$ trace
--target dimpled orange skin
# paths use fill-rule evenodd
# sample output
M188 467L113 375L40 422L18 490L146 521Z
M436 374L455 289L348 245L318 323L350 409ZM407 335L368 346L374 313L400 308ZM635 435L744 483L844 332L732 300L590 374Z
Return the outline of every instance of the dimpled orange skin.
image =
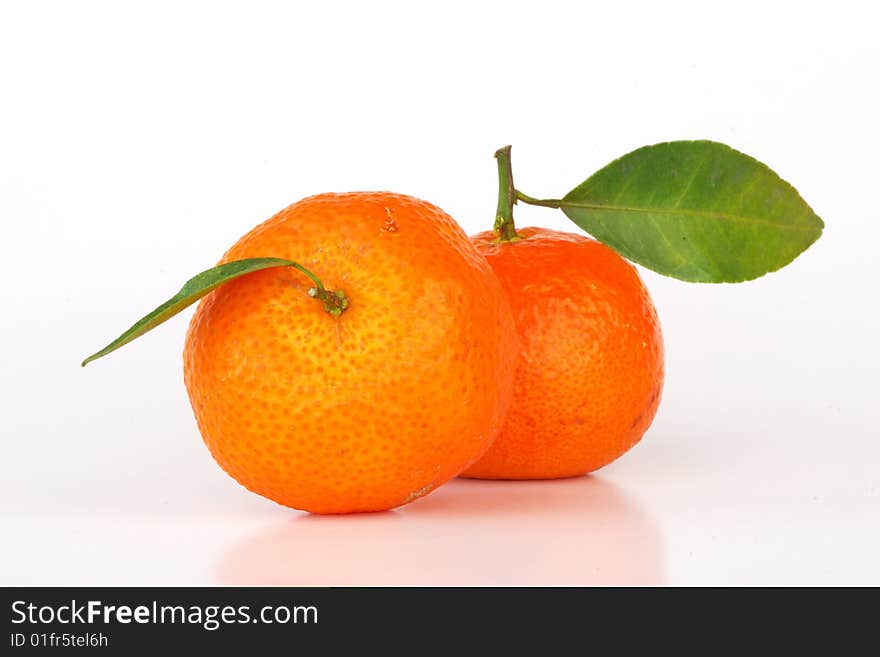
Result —
M519 241L498 244L495 233L482 233L472 238L499 277L509 297L520 339L521 351L512 405L500 436L486 454L463 474L467 477L501 479L559 478L585 474L612 462L637 443L651 423L659 405L664 375L662 335L654 306L634 267L610 248L584 236L537 228L518 229Z
M335 319L308 292L313 283L299 271L284 266L251 273L218 288L203 299L191 321L184 349L185 382L202 436L219 465L246 488L284 505L321 514L387 510L415 500L456 475L482 455L498 433L511 398L516 357L516 335L506 298L495 275L457 224L439 208L417 199L390 192L316 195L292 205L245 235L226 253L221 262L253 257L280 257L298 262L319 277L327 290L344 290L351 305Z

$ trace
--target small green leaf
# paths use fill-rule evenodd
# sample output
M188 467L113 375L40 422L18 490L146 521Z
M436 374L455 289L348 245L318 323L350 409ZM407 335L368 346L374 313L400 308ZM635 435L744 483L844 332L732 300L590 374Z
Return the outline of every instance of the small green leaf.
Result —
M235 261L223 264L202 272L187 281L177 294L137 322L114 341L82 362L82 366L112 352L147 332L188 307L217 287L238 277L263 269L282 266L291 266L303 272L313 280L319 290L324 289L319 281L309 272L295 262L277 258L253 258Z
M709 141L675 141L640 148L610 163L558 201L558 205L575 224L633 261L660 273L689 282L737 282L750 280L787 265L820 237L824 224L793 187L765 165L725 145Z

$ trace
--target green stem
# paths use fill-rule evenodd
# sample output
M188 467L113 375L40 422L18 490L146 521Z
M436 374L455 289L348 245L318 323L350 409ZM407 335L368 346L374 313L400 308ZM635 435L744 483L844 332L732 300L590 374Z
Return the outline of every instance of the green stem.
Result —
M522 201L527 204L538 206L554 208L560 208L563 202L559 199L537 199L524 194L516 189L515 193L516 199Z
M310 271L297 263L290 262L292 263L287 265L299 271L304 274L314 282L315 286L318 291L326 291L320 279Z
M504 242L518 240L513 218L513 206L516 201L516 192L513 181L511 163L511 146L508 145L496 151L495 156L497 160L499 184L498 201L494 230L498 235L500 241Z

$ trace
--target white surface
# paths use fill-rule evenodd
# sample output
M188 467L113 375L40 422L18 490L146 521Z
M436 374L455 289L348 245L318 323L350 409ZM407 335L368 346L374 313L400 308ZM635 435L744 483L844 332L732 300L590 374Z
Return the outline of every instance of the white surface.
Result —
M3 229L2 453L0 457L0 584L441 583L880 584L880 443L877 426L878 300L878 47L872 3L810 6L683 4L489 3L444 4L443 8L373 2L292 6L144 5L138 12L117 3L4 3L0 13L0 211ZM643 144L679 138L713 138L763 159L797 187L828 224L823 238L789 268L739 286L698 286L644 274L664 324L668 377L659 416L639 447L595 477L556 482L510 483L455 482L398 512L326 519L289 511L246 492L219 470L203 447L184 394L179 357L188 314L82 371L77 363L175 290L256 223L303 196L323 191L387 188L423 197L443 207L472 232L490 227L495 205L494 148L512 142L517 186L536 197L561 194L611 159ZM517 222L574 230L559 213L521 206Z

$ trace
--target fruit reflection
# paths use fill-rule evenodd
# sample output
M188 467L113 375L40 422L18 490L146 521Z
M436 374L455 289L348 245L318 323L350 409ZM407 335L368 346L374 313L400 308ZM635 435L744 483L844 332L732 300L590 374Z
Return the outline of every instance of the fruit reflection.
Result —
M621 489L604 478L592 476L566 480L515 482L455 480L430 496L398 511L342 517L304 515L285 521L234 546L218 564L216 576L221 583L243 585L585 585L597 584L646 585L663 583L664 567L662 536L649 517Z

